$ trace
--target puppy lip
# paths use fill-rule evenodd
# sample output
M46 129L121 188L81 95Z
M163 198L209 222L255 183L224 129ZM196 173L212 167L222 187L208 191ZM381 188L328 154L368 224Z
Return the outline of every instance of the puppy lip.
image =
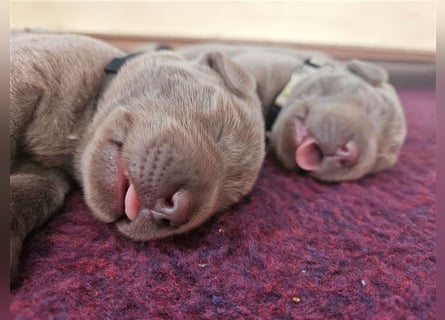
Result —
M124 166L120 157L118 157L116 161L117 173L116 184L117 182L117 204L116 213L118 217L125 216L125 196L130 186L130 181L128 176L128 172L125 170Z
M298 166L303 169L307 171L315 171L320 168L323 157L323 155L320 150L315 139L309 136L306 136L298 147L295 153L295 160Z
M129 181L129 185L125 193L124 207L125 213L128 218L133 221L137 216L137 214L139 210L139 201L137 193L135 189L134 184Z

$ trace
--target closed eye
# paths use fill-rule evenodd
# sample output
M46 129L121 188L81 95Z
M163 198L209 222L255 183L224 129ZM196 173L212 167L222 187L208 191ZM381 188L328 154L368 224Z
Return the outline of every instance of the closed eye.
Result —
M108 141L118 147L118 149L121 149L123 145L124 144L120 141L115 140L115 139L112 138Z

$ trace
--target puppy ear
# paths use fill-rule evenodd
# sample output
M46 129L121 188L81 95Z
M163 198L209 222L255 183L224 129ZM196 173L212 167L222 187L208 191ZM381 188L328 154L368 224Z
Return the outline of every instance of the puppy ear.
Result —
M358 60L352 60L347 62L346 66L348 70L375 86L377 86L383 83L388 81L389 76L387 71L381 67L371 63Z
M217 73L218 73L225 85L228 89L239 97L243 97L248 94L256 90L256 82L253 76L242 68L242 67L233 61L225 55L219 52L209 52L201 57L200 62L207 65Z

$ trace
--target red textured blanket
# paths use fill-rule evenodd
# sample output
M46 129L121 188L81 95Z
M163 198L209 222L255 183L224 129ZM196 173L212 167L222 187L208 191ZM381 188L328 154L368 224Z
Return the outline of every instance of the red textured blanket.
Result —
M335 184L322 184L310 178L283 171L272 157L268 158L253 191L237 205L189 234L147 243L134 243L124 238L112 227L99 222L92 217L79 192L70 195L60 215L49 223L26 244L23 256L21 285L11 293L10 311L12 319L192 319L199 318L222 319L434 319L436 294L436 246L435 91L406 89L399 92L407 115L409 133L398 164L391 170L354 182Z

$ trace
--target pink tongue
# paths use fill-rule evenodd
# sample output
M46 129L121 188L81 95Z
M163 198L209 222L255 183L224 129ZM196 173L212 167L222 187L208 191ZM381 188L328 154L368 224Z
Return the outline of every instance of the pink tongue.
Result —
M127 216L130 220L134 220L136 218L138 209L139 207L139 201L133 184L131 183L127 191L125 198L125 212Z
M306 137L299 146L296 151L295 156L296 162L299 167L305 170L310 171L318 170L321 164L322 156L319 149L318 149L316 141L310 137Z

